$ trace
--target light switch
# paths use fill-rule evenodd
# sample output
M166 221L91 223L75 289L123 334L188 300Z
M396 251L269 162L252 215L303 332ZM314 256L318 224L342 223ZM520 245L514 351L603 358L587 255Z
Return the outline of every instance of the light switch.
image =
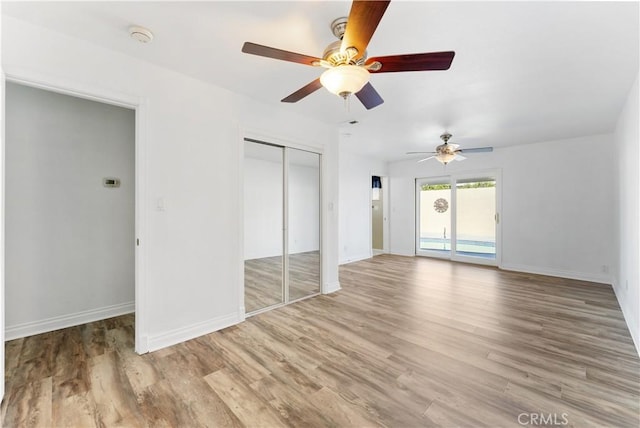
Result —
M107 177L103 178L103 186L109 188L116 188L120 187L120 179L112 177Z

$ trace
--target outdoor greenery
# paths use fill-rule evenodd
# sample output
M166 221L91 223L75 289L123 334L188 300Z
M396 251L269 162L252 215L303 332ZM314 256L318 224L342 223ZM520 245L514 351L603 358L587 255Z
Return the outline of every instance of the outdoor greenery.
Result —
M423 184L421 188L422 191L439 190L447 190L451 188L451 184Z
M459 189L484 188L491 188L496 186L495 181L481 181L483 182L478 182L458 184L457 187ZM451 184L425 184L421 186L421 191L440 190L446 190L451 189Z

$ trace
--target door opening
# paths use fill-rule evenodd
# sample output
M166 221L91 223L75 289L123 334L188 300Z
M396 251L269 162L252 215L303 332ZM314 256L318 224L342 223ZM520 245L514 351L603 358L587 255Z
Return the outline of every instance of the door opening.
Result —
M5 340L28 336L135 312L136 278L136 110L132 107L110 104L14 82L7 82L5 97L5 207L4 211L5 235Z
M416 254L421 255L482 264L499 265L499 191L498 172L470 175L457 175L416 179Z
M384 253L385 246L384 243L384 224L386 219L385 206L385 193L383 189L382 177L378 176L372 176L371 203L371 222L372 230L371 234L372 252L373 256Z

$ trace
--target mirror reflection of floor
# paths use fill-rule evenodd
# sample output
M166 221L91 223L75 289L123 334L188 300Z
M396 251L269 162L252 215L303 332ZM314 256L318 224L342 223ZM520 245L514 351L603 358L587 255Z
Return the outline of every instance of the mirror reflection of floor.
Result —
M245 309L247 313L283 302L282 271L283 267L282 256L272 257L248 260L245 261ZM291 301L320 292L320 256L319 251L307 252L289 255L289 289Z

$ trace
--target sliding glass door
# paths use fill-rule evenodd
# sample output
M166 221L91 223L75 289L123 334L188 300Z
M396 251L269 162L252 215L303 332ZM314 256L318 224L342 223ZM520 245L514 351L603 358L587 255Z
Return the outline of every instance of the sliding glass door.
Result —
M420 215L417 216L418 222L417 226L418 231L417 250L424 254L439 257L444 257L449 258L451 254L451 193L452 195L451 186L447 177L431 179L424 180L417 185L417 204Z
M456 221L455 254L459 257L469 257L496 260L496 222L497 218L496 201L496 179L491 177L456 179Z
M416 254L484 264L498 265L498 230L498 171L487 173L470 175L469 174L417 179L416 184Z
M249 315L319 293L321 284L320 231L320 177L321 155L317 153L245 139L244 149L244 259L245 310Z

